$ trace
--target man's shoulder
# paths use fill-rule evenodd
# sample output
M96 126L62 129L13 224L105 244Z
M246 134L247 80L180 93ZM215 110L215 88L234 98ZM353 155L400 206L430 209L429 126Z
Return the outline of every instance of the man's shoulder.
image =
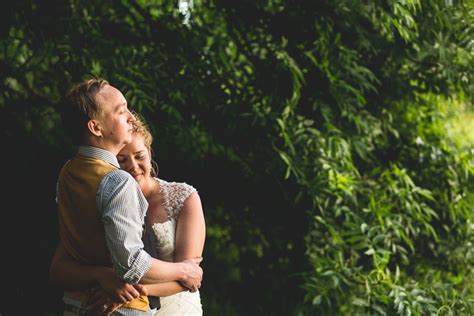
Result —
M127 183L138 184L132 176L127 172L121 169L115 169L105 174L101 182L103 184L101 185L113 186L118 185L121 183Z
M102 202L106 202L119 196L125 196L125 200L127 200L138 194L142 194L140 188L137 182L130 174L125 171L120 169L116 169L109 172L103 177L101 181L97 190L97 195L98 201L103 201L98 204L102 206Z

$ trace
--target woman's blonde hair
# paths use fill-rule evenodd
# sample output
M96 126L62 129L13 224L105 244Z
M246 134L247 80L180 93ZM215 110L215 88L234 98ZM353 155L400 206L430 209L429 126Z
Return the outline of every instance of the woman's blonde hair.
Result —
M152 147L153 139L150 129L140 114L136 112L132 111L133 116L134 114L135 120L133 123L133 133L137 133L141 135L144 141L145 146L150 150L151 156L151 176L157 177L159 169L157 164L153 158L153 151Z

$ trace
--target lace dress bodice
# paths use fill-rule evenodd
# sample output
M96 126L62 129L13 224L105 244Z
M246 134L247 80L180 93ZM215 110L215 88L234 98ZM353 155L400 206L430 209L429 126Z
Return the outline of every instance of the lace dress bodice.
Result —
M162 195L163 205L167 213L167 221L160 223L152 223L152 229L156 238L156 242L158 259L170 262L174 262L175 240L176 229L179 213L183 207L185 200L197 189L185 183L169 182L156 178L160 185L160 194ZM176 315L203 315L199 291L193 293L186 291L169 296L160 298L161 307L155 315L161 315L165 316Z
M160 223L153 223L152 228L157 239L156 241L158 254L158 259L170 262L174 261L175 239L176 226L179 214L187 197L197 190L193 187L185 183L169 182L157 178L160 184L160 194L162 195L163 205L167 213L167 221Z

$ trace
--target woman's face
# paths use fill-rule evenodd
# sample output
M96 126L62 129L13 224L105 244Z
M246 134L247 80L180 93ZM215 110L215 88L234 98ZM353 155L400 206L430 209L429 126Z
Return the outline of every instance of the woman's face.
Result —
M150 175L151 167L151 156L150 149L145 145L143 137L138 133L133 133L132 137L132 141L128 144L121 150L117 156L118 161L122 169L126 171L132 175L139 184L143 191L143 186Z

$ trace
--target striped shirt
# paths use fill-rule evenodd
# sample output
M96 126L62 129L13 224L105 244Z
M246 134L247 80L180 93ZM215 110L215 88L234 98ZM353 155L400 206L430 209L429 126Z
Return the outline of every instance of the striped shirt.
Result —
M144 249L142 238L144 219L148 206L147 202L138 184L130 174L120 169L110 172L101 179L96 195L96 205L104 226L106 242L114 269L119 277L132 284L138 283L151 266L151 257ZM80 146L78 150L79 154L105 161L116 167L120 168L117 158L110 152L99 148L87 146ZM155 308L146 312L130 308L122 307L112 313L113 316L123 315L134 316L150 316L157 312ZM81 302L67 297L63 297L67 310L73 311L75 315L86 315L87 311L81 307Z
M128 173L120 169L110 172L104 176L99 185L96 198L98 211L102 218L104 224L105 234L105 238L111 257L112 264L118 276L122 278L128 283L135 284L141 279L151 266L151 257L143 248L142 236L144 220L148 206L148 204L136 180ZM94 147L80 146L78 152L82 155L103 160L115 166L119 167L116 156L105 150Z

